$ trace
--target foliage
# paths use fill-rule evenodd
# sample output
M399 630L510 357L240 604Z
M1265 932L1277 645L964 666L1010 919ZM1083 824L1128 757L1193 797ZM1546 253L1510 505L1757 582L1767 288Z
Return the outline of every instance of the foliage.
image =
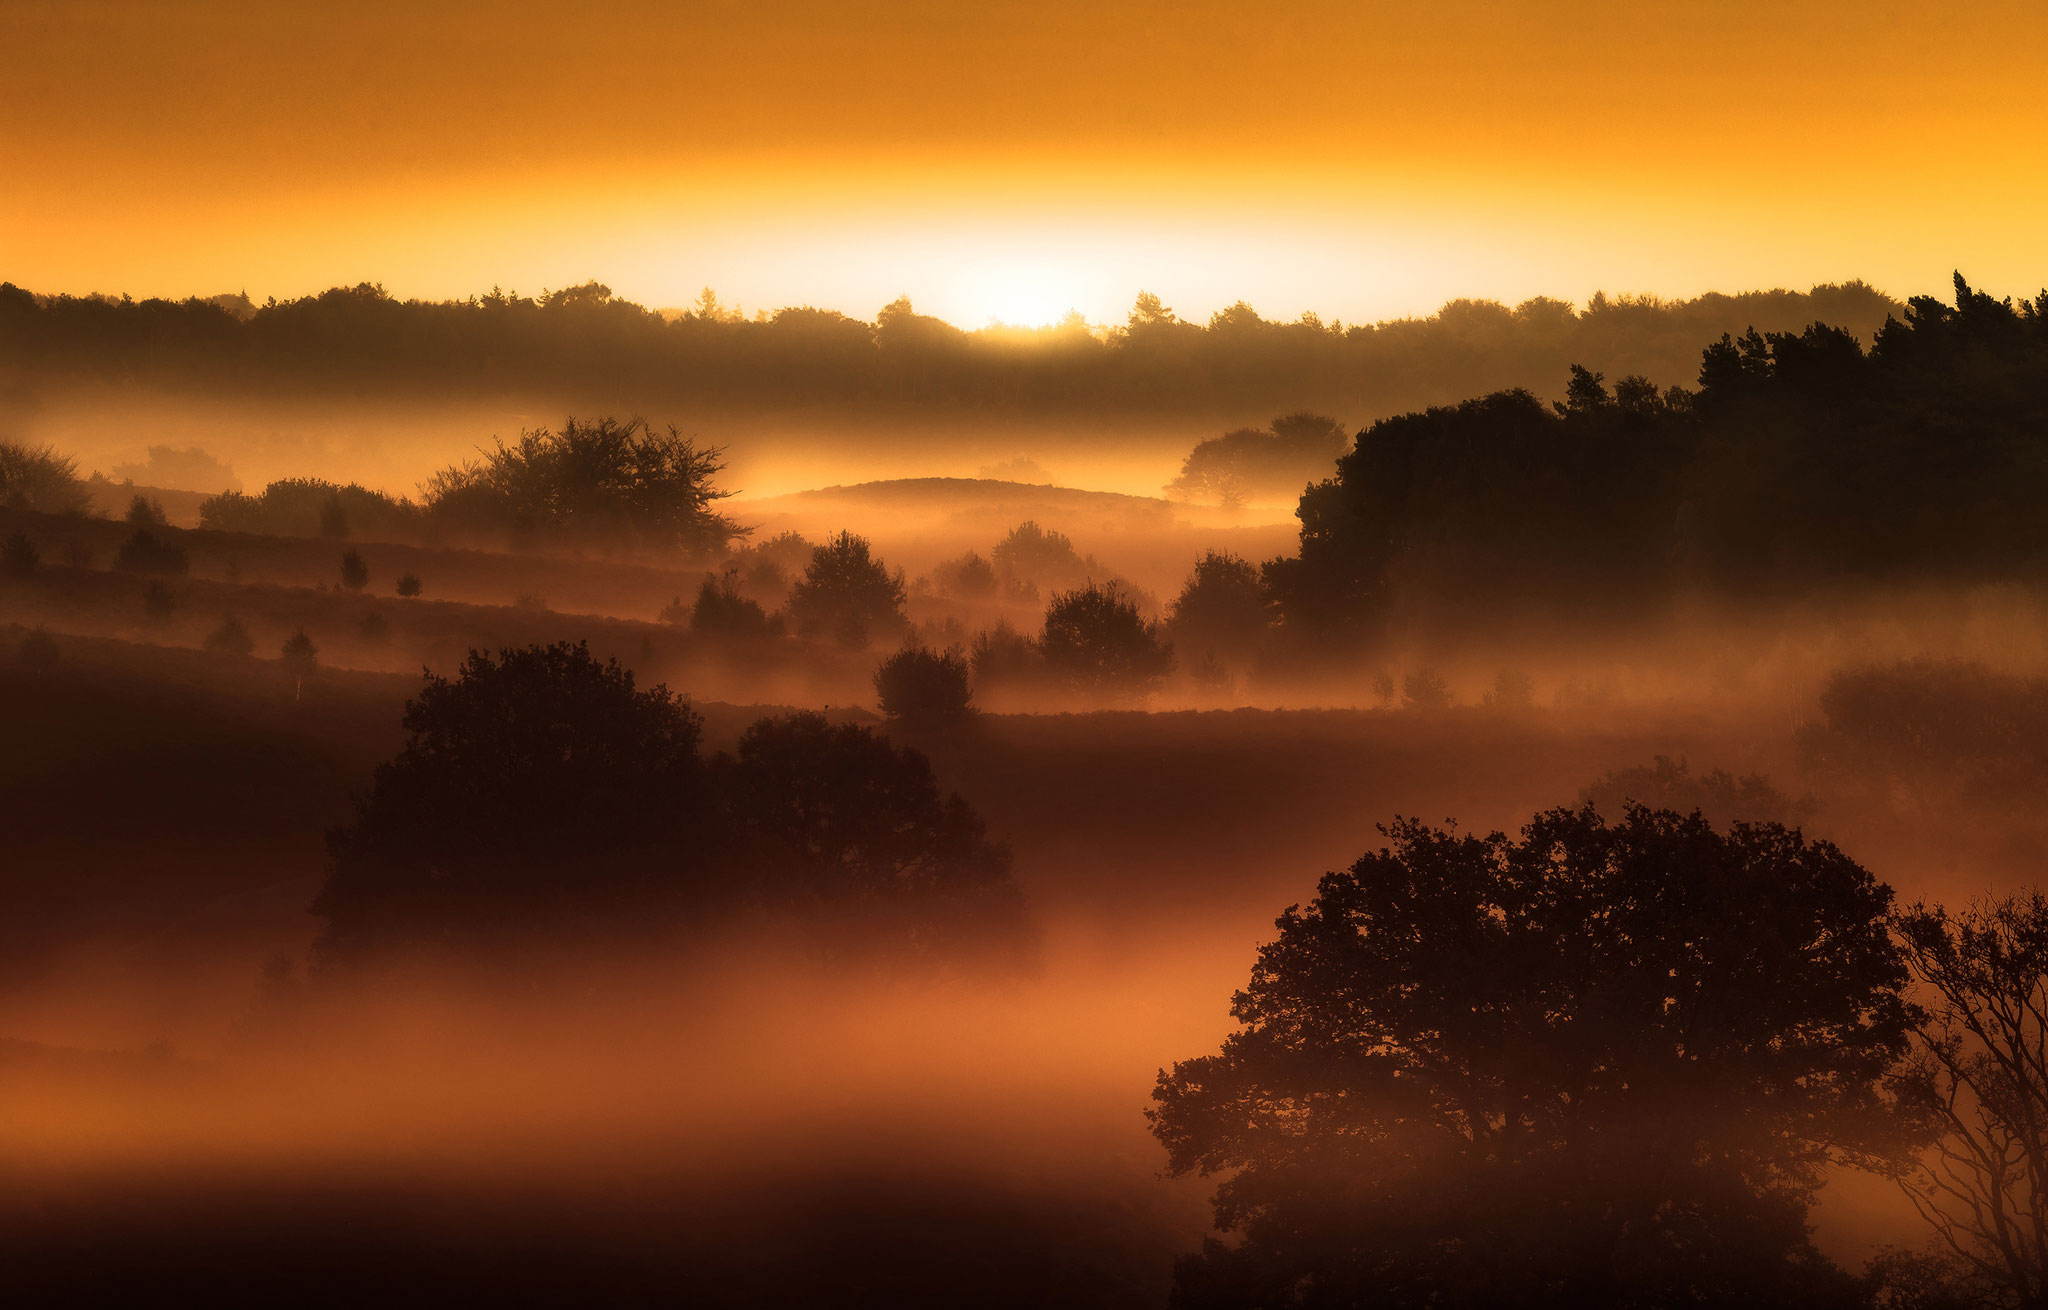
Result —
M1925 1006L1916 1027L1914 1055L1897 1081L1905 1111L1920 1115L1938 1134L1935 1150L1905 1162L1899 1176L1907 1194L1945 1248L2000 1291L2005 1303L2032 1307L2048 1296L2048 899L2038 891L1982 901L1955 913L1918 904L1899 916L1898 933Z
M1178 1303L1191 1306L1824 1304L1850 1301L1854 1289L1811 1248L1804 1213L1832 1160L1896 1160L1914 1143L1885 1113L1881 1080L1907 1042L1906 970L1886 928L1890 891L1836 849L1771 824L1719 832L1700 818L1633 808L1611 826L1590 809L1537 814L1518 841L1395 822L1388 846L1321 880L1312 904L1287 910L1232 1009L1240 1025L1217 1054L1181 1062L1159 1077L1151 1123L1175 1174L1227 1175L1214 1198L1217 1226L1242 1235L1182 1263Z
M1044 673L1043 657L1037 642L1003 619L995 625L976 634L969 648L969 660L975 687L982 689L1001 687L1025 687L1040 680Z
M941 594L968 600L982 600L994 598L1000 587L1000 581L993 566L977 552L969 551L958 558L942 562L933 569L933 577Z
M968 660L958 647L941 652L921 646L909 646L891 656L879 667L872 680L884 716L914 726L937 726L960 721L973 715Z
M699 635L715 639L760 639L780 635L782 630L780 617L770 615L756 602L741 594L736 573L729 571L722 575L705 575L689 615L690 629Z
M0 551L0 572L19 577L33 574L40 564L40 555L32 541L25 533L18 531L9 535Z
M904 615L905 585L901 572L891 574L880 560L872 555L869 539L843 531L815 548L803 576L792 587L787 608L804 634L827 636L853 646L865 645L871 636L893 634L907 626Z
M1809 773L1838 784L1863 785L1890 796L1902 791L1939 803L1958 797L2005 800L2038 798L2048 786L2048 765L2038 744L2048 737L2048 680L1997 674L1979 664L1956 660L1911 659L1892 664L1839 670L1831 675L1820 697L1822 719L1803 728L1797 741L1802 765Z
M205 650L245 657L254 651L254 640L243 623L234 615L224 615L220 625L205 640Z
M864 955L880 947L894 954L942 954L970 947L986 965L1016 966L1028 947L1021 895L1011 879L1009 850L988 840L983 822L959 796L942 793L925 757L854 724L833 724L814 711L760 720L744 733L733 756L717 761L722 790L758 866L773 871L786 896L825 915L829 953Z
M138 494L133 497L124 517L127 524L140 528L165 528L169 526L167 517L159 501Z
M1276 418L1267 429L1243 428L1198 443L1186 458L1178 477L1165 488L1171 497L1213 502L1233 510L1254 499L1297 498L1308 484L1329 477L1335 463L1350 441L1344 425L1329 417L1302 411Z
M1258 569L1248 561L1226 552L1206 551L1168 611L1167 625L1178 649L1240 662L1256 651L1268 628L1267 604Z
M720 448L700 447L672 427L662 434L637 418L622 423L608 416L594 421L567 420L559 430L524 430L512 445L498 440L479 460L437 472L422 487L430 515L450 527L537 544L579 544L709 555L749 531L711 508L730 493L716 488L712 479L723 467Z
M1794 799L1772 784L1768 778L1754 773L1738 777L1721 768L1694 774L1687 760L1656 755L1650 763L1609 772L1581 791L1581 803L1612 819L1622 818L1631 804L1680 813L1700 813L1715 827L1725 829L1736 823L1768 823L1796 827L1810 820L1818 808L1811 796Z
M1067 586L1083 579L1096 566L1092 558L1084 559L1076 550L1070 538L1060 532L1043 528L1034 521L1025 521L994 546L991 555L994 571L1005 581L1040 583L1056 586Z
M422 581L416 572L406 571L397 578L395 590L397 595L402 598L415 598L422 594Z
M316 645L304 630L300 629L285 641L281 648L281 658L287 669L297 677L303 678L312 674L316 670L318 649Z
M366 562L358 550L352 548L343 553L340 562L340 584L351 592L360 592L369 582L369 570Z
M397 498L352 483L339 485L316 477L274 480L255 496L230 490L200 503L200 525L206 529L272 535L344 539L352 536L380 540L408 540L420 537L426 526L421 508L409 499Z
M77 476L75 461L47 446L39 449L20 444L0 441L0 507L50 514L82 515L90 508L91 498L84 484Z
M1422 668L1408 672L1402 679L1402 701L1405 708L1420 711L1439 711L1450 708L1454 702L1448 683L1440 673L1433 669Z
M664 905L672 910L718 877L716 828L701 780L700 720L688 704L659 686L641 691L617 661L599 663L584 645L557 644L488 655L473 651L452 680L431 674L404 714L405 746L395 759L379 767L350 824L330 837L335 864L313 910L326 923L317 950L329 962L376 955L400 943L482 944L544 928L566 943L599 922L615 928Z
M124 571L167 575L187 573L189 566L187 551L176 539L147 528L140 528L120 545L114 567Z
M1439 613L1446 596L1465 608L1542 610L1551 615L1614 611L1680 586L1704 585L1752 597L1837 582L1962 576L1982 580L2033 578L2048 561L2048 540L2035 509L2048 495L2041 396L2048 395L2048 299L2001 303L1956 277L1954 307L1921 296L1877 331L1867 352L1852 332L1817 321L1800 330L1725 336L1702 353L1697 390L1660 389L1633 375L1609 388L1601 374L1575 365L1557 406L1516 388L1371 424L1329 478L1303 494L1299 557L1269 562L1266 577L1289 624L1334 642L1368 638L1391 622Z
M1486 708L1503 711L1518 712L1532 708L1534 703L1534 684L1527 674L1517 670L1503 670L1496 674L1492 687L1482 694L1481 703Z
M1117 697L1143 696L1157 687L1173 669L1173 648L1155 623L1147 623L1119 584L1091 584L1081 589L1056 595L1048 607L1038 645L1048 673L1067 688L1084 694Z

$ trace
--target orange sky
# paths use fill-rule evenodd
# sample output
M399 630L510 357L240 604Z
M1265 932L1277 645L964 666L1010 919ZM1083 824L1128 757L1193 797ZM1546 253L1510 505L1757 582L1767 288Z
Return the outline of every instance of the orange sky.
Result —
M295 295L340 282L377 279L399 295L453 296L500 284L528 291L596 277L645 304L682 305L707 283L748 308L809 301L868 316L897 293L958 322L1051 317L1067 307L1114 320L1142 287L1195 317L1242 296L1271 316L1375 317L1429 309L1452 295L1584 297L1597 288L1681 293L1863 277L1898 293L1943 287L1953 266L2001 293L2033 294L2045 279L2038 236L2048 225L2048 97L2039 81L2048 5L1895 3L1376 3L1275 5L1042 3L333 5L0 0L0 125L0 277L40 290Z

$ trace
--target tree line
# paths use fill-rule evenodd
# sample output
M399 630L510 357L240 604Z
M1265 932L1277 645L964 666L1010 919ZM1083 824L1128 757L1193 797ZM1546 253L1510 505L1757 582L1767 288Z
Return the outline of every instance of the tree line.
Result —
M873 321L804 305L748 316L724 309L708 291L691 310L663 314L617 297L596 282L530 297L498 291L454 301L399 300L370 283L258 306L237 295L179 301L39 294L0 283L0 351L19 385L121 382L220 392L345 392L349 395L626 393L638 398L736 407L873 400L1039 412L1283 412L1307 406L1330 413L1381 414L1506 387L1548 388L1572 360L1674 382L1690 375L1696 342L1752 325L1787 331L1823 317L1866 335L1898 306L1863 283L1669 300L1598 294L1584 308L1542 297L1512 307L1488 300L1453 300L1431 316L1349 325L1308 315L1294 321L1267 320L1242 301L1201 321L1186 321L1152 294L1140 295L1123 323L963 329L915 310L906 297L882 308Z

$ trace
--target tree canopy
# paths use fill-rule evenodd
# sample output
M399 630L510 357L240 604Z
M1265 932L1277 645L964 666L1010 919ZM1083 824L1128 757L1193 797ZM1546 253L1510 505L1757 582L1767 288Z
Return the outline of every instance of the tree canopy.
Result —
M1701 817L1633 807L1612 826L1590 808L1537 814L1519 839L1463 834L1403 819L1386 830L1391 844L1322 879L1311 904L1287 910L1232 1007L1240 1026L1218 1052L1161 1072L1151 1121L1175 1174L1224 1175L1214 1200L1218 1227L1241 1235L1235 1246L1214 1242L1180 1268L1180 1303L1189 1306L1831 1304L1851 1289L1812 1249L1803 1217L1829 1161L1890 1159L1902 1147L1880 1089L1907 1036L1906 969L1886 927L1890 890L1837 850L1771 823L1717 830Z

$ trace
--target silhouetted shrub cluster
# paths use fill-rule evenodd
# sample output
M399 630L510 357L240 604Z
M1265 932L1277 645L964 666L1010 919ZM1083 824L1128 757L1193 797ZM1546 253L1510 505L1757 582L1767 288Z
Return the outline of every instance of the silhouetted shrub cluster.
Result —
M1236 508L1252 500L1296 499L1307 485L1326 479L1349 444L1350 435L1336 419L1303 411L1276 418L1267 429L1241 428L1197 444L1185 460L1177 478L1165 488L1170 496Z
M274 535L344 539L354 536L385 540L417 540L427 529L422 510L417 504L354 484L342 485L311 477L275 480L254 496L231 490L201 502L200 526L216 530Z
M0 506L49 514L82 514L90 507L91 498L84 483L77 477L75 462L47 447L38 449L15 443L0 442Z
M642 690L617 662L600 663L579 643L470 655L454 679L431 676L405 712L406 747L374 776L351 824L332 835L334 867L314 909L326 925L317 952L331 966L384 964L423 948L533 957L638 941L675 946L711 917L747 909L798 915L835 957L883 953L941 959L970 948L986 960L1018 962L1026 924L1005 848L991 842L965 802L942 793L925 759L852 725L833 725L814 712L762 720L744 734L734 754L702 758L699 716L662 686Z

